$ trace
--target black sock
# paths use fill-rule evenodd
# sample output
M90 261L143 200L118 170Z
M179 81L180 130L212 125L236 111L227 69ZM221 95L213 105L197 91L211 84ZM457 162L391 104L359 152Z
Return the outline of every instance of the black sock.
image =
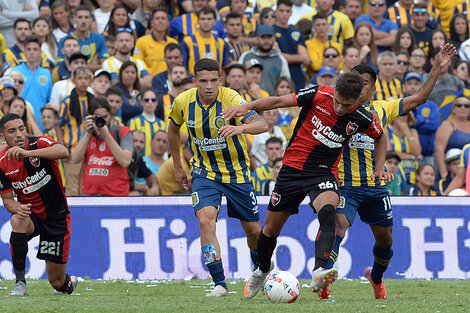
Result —
M320 267L326 268L327 263L332 249L335 241L335 213L336 211L334 205L328 204L321 208L318 214L318 218L320 226L317 235L315 245L315 265L314 270Z
M380 284L382 282L382 278L383 274L387 269L393 255L393 250L390 248L382 248L375 244L373 249L374 259L373 270L372 268L371 277L372 281L376 284Z
M258 239L258 245L257 247L258 251L259 263L259 267L263 273L269 272L271 261L272 255L277 243L277 236L273 237L268 237L264 235L262 231L261 232Z
M20 281L25 282L25 273L26 257L28 250L28 243L27 234L23 233L11 232L10 241L10 245L13 265L16 278L16 282Z
M71 280L71 278L66 272L65 277L64 285L59 289L56 289L57 291L70 294L74 291L75 286Z

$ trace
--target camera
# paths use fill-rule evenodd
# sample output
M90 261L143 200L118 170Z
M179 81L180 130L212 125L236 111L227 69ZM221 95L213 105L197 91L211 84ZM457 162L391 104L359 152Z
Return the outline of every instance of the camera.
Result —
M93 118L93 120L95 124L98 128L101 128L105 126L106 125L106 121L103 116L102 116L98 114L96 114Z

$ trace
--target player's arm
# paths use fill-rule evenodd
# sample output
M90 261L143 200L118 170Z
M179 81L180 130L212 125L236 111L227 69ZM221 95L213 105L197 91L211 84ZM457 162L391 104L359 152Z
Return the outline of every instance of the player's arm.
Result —
M170 123L168 129L168 137L171 154L172 155L175 172L175 178L176 180L184 190L188 191L189 187L187 175L182 166L181 160L180 141L180 125L177 125L170 117Z
M455 177L454 177L449 185L443 194L444 196L448 196L451 191L455 189L462 188L465 182L466 170L466 168L459 168Z
M265 132L268 130L268 126L265 120L260 117L255 111L251 111L245 119L244 124L238 125L240 126L228 125L222 126L219 130L219 136L223 138L229 138L241 134L253 134L253 135Z
M404 98L403 103L403 113L402 115L406 114L416 108L421 104L425 103L433 89L439 76L441 71L453 58L456 52L456 48L452 44L448 43L443 46L438 53L435 58L435 62L426 80L420 89L415 95Z
M31 212L31 204L22 204L14 199L12 190L8 192L1 195L2 199L4 205L8 212L12 214L17 214L20 218L24 218L29 216Z
M387 149L387 137L382 133L379 138L374 139L375 166L375 171L372 175L371 179L373 180L377 179L382 180L382 179L389 183L393 178L393 174L385 172L385 160Z
M237 106L230 107L222 111L222 114L225 119L229 120L235 117L245 116L251 111L262 111L285 107L291 107L296 105L294 98L291 94L279 97L268 97L259 99L249 103L245 103Z
M27 157L34 157L46 159L51 160L64 159L68 157L69 153L67 149L62 144L56 143L51 146L34 150L25 150L17 146L9 148L6 152L5 155L8 160L12 159L17 160L21 160Z

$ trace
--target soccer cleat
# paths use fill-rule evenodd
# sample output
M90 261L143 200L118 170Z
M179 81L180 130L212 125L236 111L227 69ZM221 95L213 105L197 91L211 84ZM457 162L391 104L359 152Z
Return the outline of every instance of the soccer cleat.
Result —
M334 283L338 276L338 273L336 269L324 269L321 267L312 272L312 278L311 287L313 292L320 293L324 287L325 288L328 285Z
M375 298L378 299L387 299L387 293L385 285L383 281L379 284L375 284L372 280L371 277L372 267L369 266L364 269L364 273L366 277L370 282L374 290Z
M268 278L269 274L273 269L274 268L274 264L271 260L271 263L269 271L265 273L261 271L259 267L254 271L248 280L245 287L244 292L244 297L248 299L253 298L264 286Z
M11 292L10 290L9 295L11 296L23 296L27 295L27 292L26 283L21 281L17 281L14 288Z
M221 285L217 285L210 293L206 294L206 297L223 297L228 295L229 294L227 289L226 289L222 286Z
M73 287L71 290L71 292L72 294L78 284L78 277L74 276L70 276ZM65 293L54 289L52 294L55 295L61 295L65 294Z
M321 290L322 291L318 293L319 298L322 300L328 300L330 296L330 294L329 285L327 285Z

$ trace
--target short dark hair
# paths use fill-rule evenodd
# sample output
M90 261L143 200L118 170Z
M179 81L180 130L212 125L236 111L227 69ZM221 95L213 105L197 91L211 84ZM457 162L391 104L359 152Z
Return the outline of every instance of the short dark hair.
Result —
M194 67L194 74L197 78L197 73L201 71L216 71L220 76L220 68L218 62L212 59L204 58L197 61Z
M3 133L4 131L4 127L7 122L18 119L22 120L22 119L18 114L12 113L6 113L0 120L0 133Z
M45 107L47 106L43 107L40 109L41 115L44 111L48 110L52 111L55 118L58 118L59 114L59 112L55 109L51 107Z
M187 77L183 78L179 84L181 86L188 84L192 84L193 82L191 77Z
M242 65L238 63L235 63L225 68L225 71L226 75L230 75L228 74L232 71L231 70L235 69L239 69L243 71L243 73L246 73L245 67Z
M357 65L350 70L353 72L355 72L359 74L363 74L366 73L370 75L371 77L372 83L376 84L375 83L377 78L377 74L375 70L370 66L366 64L361 64Z
M360 51L361 50L357 47L353 45L347 45L349 46L345 46L342 51L343 58L346 55L349 50L354 49L358 51L359 53Z
M106 36L105 37L105 41L115 42L116 41L116 37L112 35L108 35Z
M109 113L111 110L111 108L108 102L105 98L101 97L96 97L92 99L88 107L87 113L90 115L94 115L94 111L100 108L105 108Z
M31 35L26 37L24 45L25 47L29 44L33 42L38 44L40 48L42 44L42 43L40 39L35 35Z
M361 94L364 85L364 81L361 75L353 72L349 72L344 74L339 77L336 83L335 90L342 97L346 99L358 99Z
M64 45L66 41L71 40L77 41L79 44L79 40L76 38L72 36L66 36L63 41L62 46Z
M31 29L31 25L30 21L26 20L28 19L23 18L19 18L15 20L13 25L13 29L17 29L16 28L18 24L23 22L28 23L30 29Z
M283 142L280 138L276 137L271 137L266 140L265 145L266 147L269 144L280 144L282 147Z
M170 52L174 50L179 50L182 54L182 48L179 44L175 43L170 43L166 45L164 49L164 55L168 54L166 53L169 52Z
M217 20L217 15L216 11L209 6L205 6L198 12L197 13L198 19L201 15L202 14L212 14L215 20L216 18Z
M229 20L230 19L241 19L242 21L242 16L236 12L230 12L225 18L225 22L226 24Z
M328 17L326 14L322 13L316 13L318 14L314 15L312 21L314 22L319 19L326 19L327 21Z
M165 13L168 19L170 19L168 15L168 14L167 10L161 7L160 7L156 9L152 12L151 17L152 20L153 18L155 13L160 12L161 12Z
M292 0L278 0L277 3L277 7L278 9L280 5L283 4L287 6L292 7L293 5L293 4Z
M115 95L121 97L123 96L123 94L119 88L113 86L113 87L108 88L108 89L105 93L105 98L109 96L110 95Z
M75 9L75 13L79 11L87 11L91 14L89 15L92 15L92 11L91 8L85 5L80 5Z

